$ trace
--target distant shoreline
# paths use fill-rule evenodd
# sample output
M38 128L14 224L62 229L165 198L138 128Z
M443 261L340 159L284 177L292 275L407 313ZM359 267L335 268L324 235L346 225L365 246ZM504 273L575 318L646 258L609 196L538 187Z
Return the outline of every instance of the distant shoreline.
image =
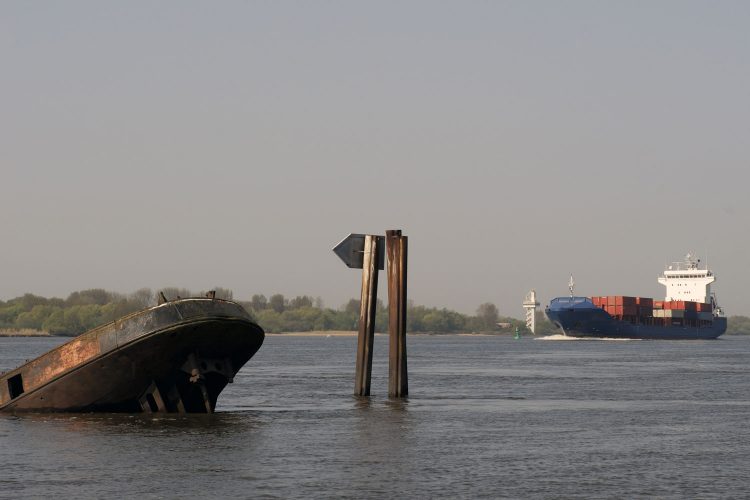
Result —
M273 336L304 337L357 337L358 331L318 330L316 331L292 332L286 332L276 333L266 332L266 335ZM460 333L454 332L446 333L424 332L407 332L409 337L416 336L448 336L473 337L497 337L512 336L512 333L504 332L498 333L476 332L468 332ZM0 338L7 337L67 337L60 335L53 335L48 332L30 329L0 329ZM743 332L722 335L725 336L736 336L749 335ZM535 338L545 338L545 335L524 335L524 337ZM387 336L389 333L375 333L376 336Z
M359 333L355 331L307 331L305 332L290 332L272 333L266 332L266 335L281 336L313 337L327 336L336 337L346 337L355 336Z
M265 335L278 336L305 337L357 337L358 331L320 330L316 331L290 332L272 333L267 331ZM59 335L53 335L46 331L30 329L0 329L0 337L55 337ZM451 335L471 337L484 336L500 336L509 335L506 333L470 333L466 332L462 333L454 332L439 333L431 332L407 332L409 336L438 336ZM376 336L387 336L389 333L375 333Z
M354 337L358 335L358 331L319 331L293 332L272 333L266 332L266 335L277 336L311 337ZM441 333L419 332L406 332L410 336L441 336L445 335L468 336L472 337L477 336L500 336L507 335L502 333L498 334L482 333ZM376 336L387 336L389 333L375 333Z
M31 329L0 329L0 337L48 337L52 336L49 332Z

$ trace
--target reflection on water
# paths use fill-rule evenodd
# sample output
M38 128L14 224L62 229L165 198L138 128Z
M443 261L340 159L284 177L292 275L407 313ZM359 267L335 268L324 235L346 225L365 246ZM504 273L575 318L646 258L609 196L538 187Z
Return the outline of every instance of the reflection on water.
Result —
M750 492L745 476L750 464L750 426L746 425L750 394L747 365L750 358L750 338L725 337L721 342L544 342L488 337L414 337L409 339L410 397L404 401L387 399L387 338L376 337L371 398L353 397L355 338L268 337L264 346L220 397L217 415L158 415L82 414L0 415L0 434L3 466L0 473L1 496L174 497L441 497L446 498L507 497L748 497ZM0 339L0 369L8 369L51 348L59 339Z

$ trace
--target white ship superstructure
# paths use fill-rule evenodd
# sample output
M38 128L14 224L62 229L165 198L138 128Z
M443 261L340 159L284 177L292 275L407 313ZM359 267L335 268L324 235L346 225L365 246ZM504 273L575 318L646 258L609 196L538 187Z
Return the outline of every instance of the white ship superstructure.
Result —
M710 286L716 279L713 273L706 267L701 270L700 265L700 260L692 254L688 253L684 262L676 262L669 266L658 278L658 282L666 287L665 301L685 301L705 303L710 303L712 299Z

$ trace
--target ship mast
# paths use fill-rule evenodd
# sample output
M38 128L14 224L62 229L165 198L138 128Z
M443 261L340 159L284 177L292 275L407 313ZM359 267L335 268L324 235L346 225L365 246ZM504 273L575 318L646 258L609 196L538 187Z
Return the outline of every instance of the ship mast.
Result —
M570 276L568 287L570 292L570 296L571 298L574 297L574 290L575 284L574 279L572 273Z

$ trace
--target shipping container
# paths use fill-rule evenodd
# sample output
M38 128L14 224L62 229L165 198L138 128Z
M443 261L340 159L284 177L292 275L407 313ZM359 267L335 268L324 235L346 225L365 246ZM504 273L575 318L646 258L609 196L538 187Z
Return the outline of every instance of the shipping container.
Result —
M651 298L641 297L637 297L636 300L637 305L646 307L653 308L654 302L655 301Z
M631 305L635 306L636 304L636 299L635 297L625 296L615 296L616 305L621 305L626 306Z
M664 301L654 301L653 304L654 309L664 309Z
M685 313L684 309L673 309L669 310L664 310L664 317L667 318L683 318L685 317Z
M622 308L622 315L629 316L635 316L637 313L637 306L633 304L634 305L623 305Z
M642 317L649 317L653 316L653 309L652 307L644 306L638 306L638 315Z

